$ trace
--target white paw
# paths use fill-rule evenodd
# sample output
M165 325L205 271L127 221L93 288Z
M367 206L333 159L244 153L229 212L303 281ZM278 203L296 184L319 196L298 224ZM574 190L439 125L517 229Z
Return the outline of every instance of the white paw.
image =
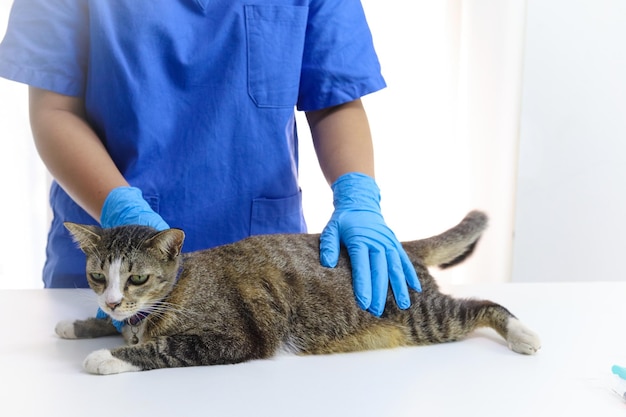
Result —
M77 339L74 329L74 321L66 320L65 321L61 321L56 325L55 330L56 334L62 338L67 339Z
M95 351L88 355L83 364L85 370L90 373L104 375L126 372L131 372L140 371L140 368L122 360L114 357L109 350L105 349Z
M507 329L507 340L509 348L517 353L526 354L535 354L541 347L541 342L537 334L525 326L518 319L512 318L508 320Z

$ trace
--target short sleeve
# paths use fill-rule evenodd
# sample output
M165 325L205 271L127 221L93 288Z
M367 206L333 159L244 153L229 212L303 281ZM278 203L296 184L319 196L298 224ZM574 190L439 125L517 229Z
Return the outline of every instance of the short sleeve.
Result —
M297 108L304 111L318 110L351 101L386 87L378 58L374 48L372 37L360 0L313 0L310 4Z
M89 40L89 26L87 8L84 0L15 0L11 10L6 34L0 46L0 76L15 81L70 96L79 96L84 94Z

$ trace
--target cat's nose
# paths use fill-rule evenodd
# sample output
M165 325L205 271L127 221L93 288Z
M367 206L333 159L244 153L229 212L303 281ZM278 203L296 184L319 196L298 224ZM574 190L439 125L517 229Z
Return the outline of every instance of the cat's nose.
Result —
M106 302L106 304L113 312L121 303L121 301L118 301L114 302Z

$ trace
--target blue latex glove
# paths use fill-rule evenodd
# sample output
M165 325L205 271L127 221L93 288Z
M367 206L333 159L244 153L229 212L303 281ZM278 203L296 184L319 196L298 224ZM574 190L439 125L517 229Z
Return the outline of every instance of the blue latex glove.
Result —
M160 215L153 211L143 197L141 190L135 187L119 187L112 190L105 200L101 214L101 225L106 228L124 225L136 224L153 227L159 230L164 230L169 228L168 224L162 219ZM120 332L126 323L111 319L115 327ZM106 313L99 308L96 315L97 319L105 319L109 317Z
M159 230L164 230L169 228L168 224L155 212L152 209L143 197L141 190L135 187L119 187L112 190L106 198L102 208L101 217L100 221L102 226L106 228L124 225L136 224L153 227Z
M421 286L414 268L399 241L385 223L380 210L380 191L373 178L359 173L351 173L341 176L332 186L335 210L330 220L321 235L320 250L322 266L335 267L338 261L341 242L347 247L352 267L353 284L357 302L361 308L379 317L383 313L390 282L398 308L405 309L410 306L408 286L417 291L421 291Z

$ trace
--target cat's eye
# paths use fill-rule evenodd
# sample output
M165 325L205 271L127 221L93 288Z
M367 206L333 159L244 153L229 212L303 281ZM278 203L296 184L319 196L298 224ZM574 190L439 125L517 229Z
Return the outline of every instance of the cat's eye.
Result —
M90 273L90 276L93 281L97 283L105 283L106 279L105 275L101 273Z
M145 274L147 275L131 275L129 278L130 283L134 285L141 285L145 283L148 280L149 276L149 275Z

